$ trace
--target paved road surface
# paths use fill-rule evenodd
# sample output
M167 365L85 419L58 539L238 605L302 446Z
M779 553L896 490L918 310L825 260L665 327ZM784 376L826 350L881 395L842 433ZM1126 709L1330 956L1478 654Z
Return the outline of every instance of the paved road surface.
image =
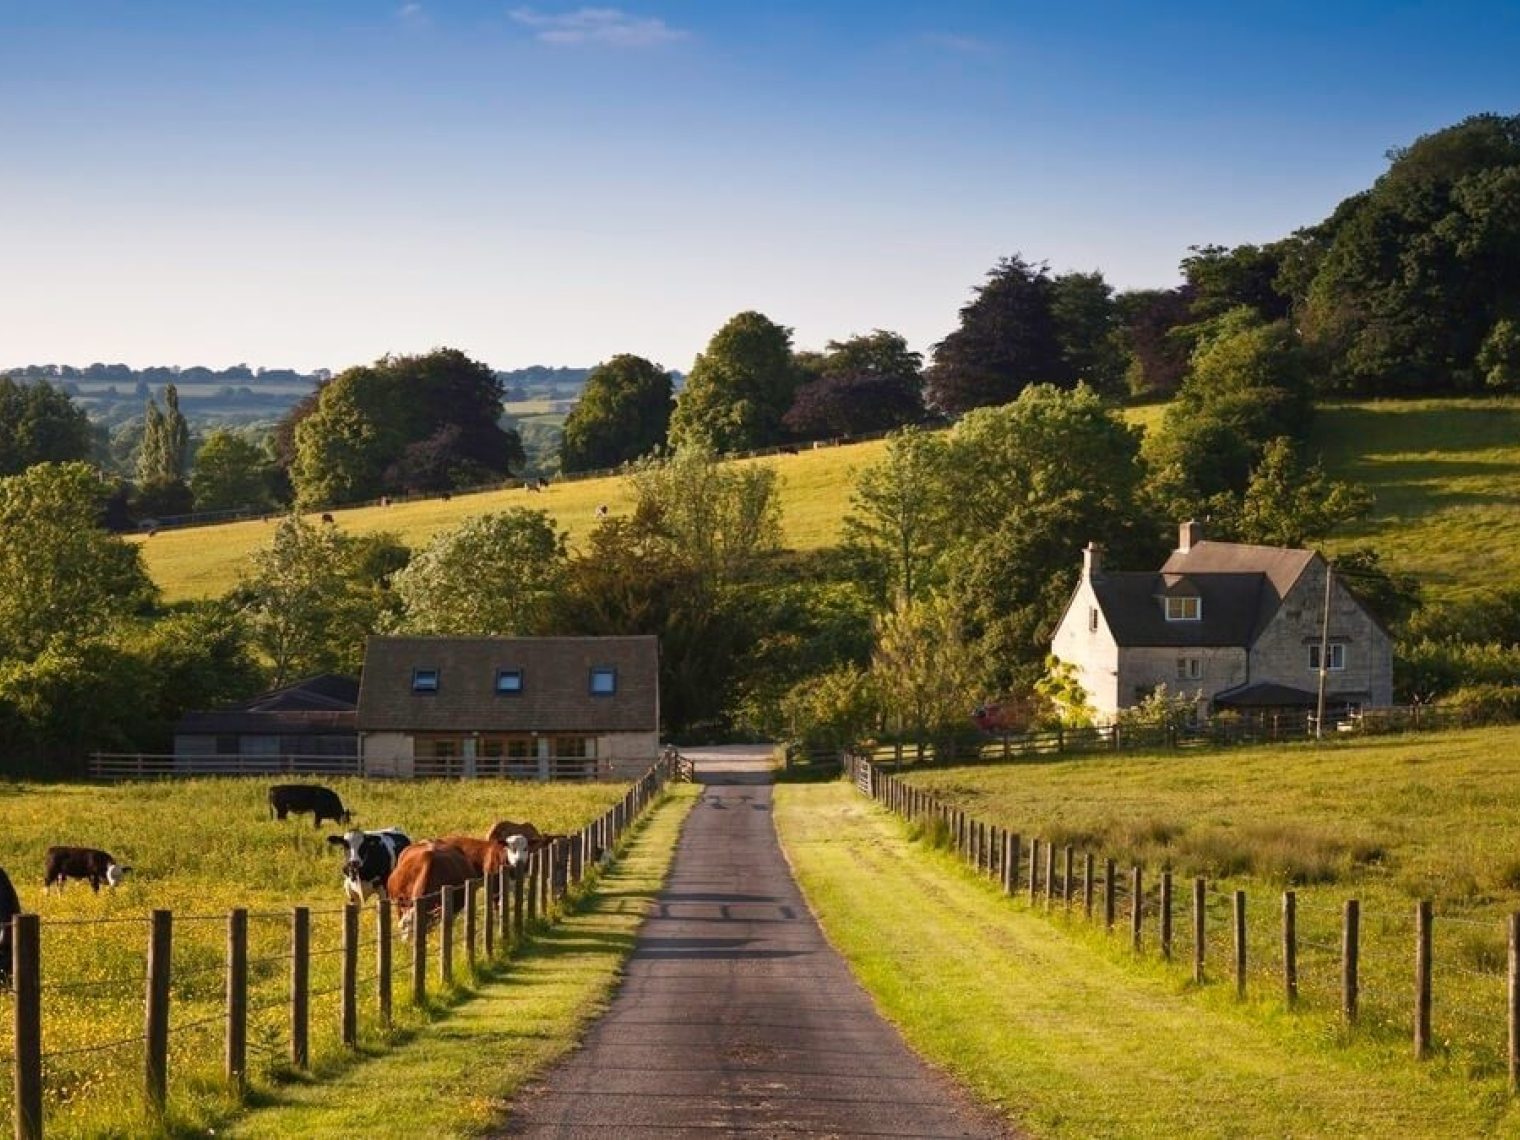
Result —
M723 749L694 753L705 792L685 825L669 881L638 940L618 996L579 1050L550 1072L513 1107L506 1135L539 1137L638 1136L681 1137L748 1136L996 1137L1005 1130L915 1057L874 1009L808 911L779 850L770 814L771 797L765 749Z

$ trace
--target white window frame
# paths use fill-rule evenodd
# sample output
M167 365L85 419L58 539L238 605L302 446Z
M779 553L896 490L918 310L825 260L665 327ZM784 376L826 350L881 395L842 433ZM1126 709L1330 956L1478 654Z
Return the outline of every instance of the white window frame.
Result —
M1200 621L1202 608L1201 597L1194 595L1181 595L1165 597L1165 618L1168 622L1179 621ZM1191 614L1187 613L1191 609Z
M1177 680L1200 680L1202 676L1202 659L1197 657L1177 657Z
M1328 661L1326 667L1327 672L1345 671L1345 642L1330 642L1328 646ZM1312 642L1309 646L1309 667L1311 671L1318 672L1320 668L1320 645Z

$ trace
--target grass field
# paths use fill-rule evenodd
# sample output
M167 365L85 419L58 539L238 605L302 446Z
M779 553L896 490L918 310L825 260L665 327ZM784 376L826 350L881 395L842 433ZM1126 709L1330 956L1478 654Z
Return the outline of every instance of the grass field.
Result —
M1517 1135L1520 1112L1493 1077L1475 1079L1445 1058L1420 1066L1406 1059L1407 1050L1374 1034L1341 1036L1315 1014L1285 1014L1254 1002L1238 1003L1227 986L1192 987L1150 959L1142 959L1080 923L1038 916L936 849L912 841L909 828L842 783L778 787L776 822L787 855L814 911L878 1006L915 1048L1032 1134L1040 1137L1439 1136Z
M343 1067L345 1055L338 1037L336 984L343 898L337 853L323 841L334 826L313 829L308 818L269 820L265 779L200 779L111 786L0 784L0 863L16 886L24 908L42 915L44 1061L49 1135L138 1136L149 1128L140 1108L143 1003L148 912L156 907L175 911L171 1028L171 1125L193 1133L232 1110L218 1079L227 912L237 906L250 910L250 1067L255 1099L268 1094L288 1055L285 1003L291 907L312 907L313 1069L320 1073ZM497 818L529 819L546 831L576 831L622 796L625 784L547 784L486 781L401 782L332 780L362 827L401 826L415 839L455 832L482 834ZM120 888L95 894L78 882L48 896L41 890L45 847L56 842L101 847L135 869ZM392 1042L373 1019L372 981L361 1001L363 1049L373 1052ZM361 973L372 972L374 914L365 909ZM7 1071L0 1083L0 1120L10 1117L11 1079ZM398 1013L404 1010L405 961L399 957L395 989ZM415 1031L422 1022L410 1013L400 1021L403 1034ZM0 1021L10 1021L10 997L0 995Z
M1366 484L1377 497L1372 515L1332 538L1330 549L1371 543L1395 569L1416 573L1435 598L1512 581L1520 574L1520 399L1434 400L1349 404L1323 408L1314 427L1310 446L1334 475ZM601 504L616 512L629 505L623 479L611 478L557 484L541 495L519 489L332 512L340 525L356 533L388 529L414 547L474 514L520 505L548 510L573 541L589 532ZM774 464L782 483L785 542L794 549L817 549L837 542L856 474L878 457L884 444L878 441L753 461ZM161 533L143 541L148 568L169 601L220 595L233 585L250 551L268 542L271 523L255 521ZM1149 428L1158 424L1164 407L1148 406L1126 412L1131 421Z
M1188 921L1190 879L1196 875L1209 878L1208 953L1222 975L1229 947L1229 897L1235 888L1247 890L1252 993L1273 1008L1281 991L1280 892L1291 885L1298 896L1300 988L1306 1009L1317 1010L1325 1033L1335 1032L1341 903L1358 897L1362 912L1362 1024L1367 1035L1402 1045L1410 1039L1415 902L1432 899L1435 910L1434 1029L1446 1065L1489 1084L1503 1072L1505 1029L1506 914L1520 908L1520 727L1198 753L1083 757L915 772L908 779L987 822L1075 851L1116 858L1124 882L1132 863L1144 866L1149 945L1155 944L1156 885L1163 867L1176 876L1179 977L1192 954Z

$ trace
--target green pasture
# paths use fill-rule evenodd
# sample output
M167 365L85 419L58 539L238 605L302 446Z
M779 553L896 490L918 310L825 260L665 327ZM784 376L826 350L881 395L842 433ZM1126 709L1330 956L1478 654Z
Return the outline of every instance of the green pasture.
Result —
M1247 891L1249 994L1275 1017L1280 1013L1282 891L1292 887L1297 897L1302 1017L1331 1038L1337 1033L1341 908L1348 897L1361 901L1362 1035L1394 1049L1406 1048L1412 1032L1414 915L1417 899L1430 899L1435 908L1433 1022L1440 1065L1490 1088L1502 1078L1505 1056L1506 916L1520 907L1520 728L1504 728L1219 751L1073 757L913 772L907 778L983 821L1017 831L1025 840L1025 882L1029 839L1073 849L1078 881L1085 852L1117 861L1120 926L1126 930L1132 903L1127 888L1131 867L1142 866L1146 946L1156 950L1159 874L1173 872L1177 964L1171 976L1181 981L1192 959L1191 890L1194 875L1208 879L1206 955L1216 979L1224 975L1230 947L1230 898L1236 888Z
M339 1038L337 984L343 896L337 851L324 842L334 825L313 828L309 817L269 819L266 780L220 778L100 786L0 783L0 863L16 886L24 909L41 915L44 1051L49 1136L134 1136L150 1130L141 1105L142 1029L148 913L155 908L174 911L170 1056L170 1129L204 1134L203 1124L233 1110L219 1078L227 912L236 907L249 909L250 1002L249 1057L253 1101L267 1097L286 1073L290 911L297 904L312 908L312 1070L320 1075L343 1067L346 1055ZM329 779L362 827L401 826L414 839L459 832L481 835L498 819L528 820L549 833L577 831L623 796L626 785ZM135 869L120 888L95 893L78 881L48 895L42 888L45 848L56 843L101 847ZM374 1016L373 980L361 985L361 1047L372 1053L419 1029L426 1019L406 1008L406 948L397 940L394 990L400 1030L387 1036ZM361 977L373 975L375 914L367 907L362 918ZM8 1071L0 1085L0 1120L10 1117L12 1088ZM11 1021L10 996L0 994L0 1023Z
M1326 544L1333 550L1367 543L1378 549L1392 568L1417 574L1433 598L1511 582L1520 576L1520 399L1497 398L1342 404L1321 409L1312 432L1311 449L1335 476L1364 483L1377 499L1371 517L1346 528ZM515 489L332 512L338 524L353 532L392 531L413 547L474 514L520 505L548 510L574 542L594 525L598 506L625 511L630 500L621 477L557 483L541 494ZM816 549L837 543L857 473L879 457L883 444L875 441L750 461L772 464L780 476L785 542L796 550ZM169 601L220 595L235 583L250 551L267 542L272 523L253 521L140 536L149 570ZM1150 430L1158 424L1165 407L1154 405L1128 410L1129 420Z
M1290 1013L1258 991L1239 1002L1231 985L1215 982L1196 988L1182 972L1075 918L1004 897L1000 890L843 782L778 787L775 822L790 863L824 930L883 1012L917 1050L1030 1135L1044 1137L1443 1136L1520 1135L1520 1111L1493 1070L1476 1068L1444 1045L1430 1062L1410 1060L1407 1041L1376 1030L1343 1032L1317 1007ZM923 777L938 785L950 782L989 815L994 800L980 774L961 771ZM1022 814L1026 805L1011 777L997 802ZM1051 810L1051 797L1037 779L1032 802ZM1102 793L1095 783L1088 811L1103 814ZM1243 792L1239 815L1250 819L1250 788Z

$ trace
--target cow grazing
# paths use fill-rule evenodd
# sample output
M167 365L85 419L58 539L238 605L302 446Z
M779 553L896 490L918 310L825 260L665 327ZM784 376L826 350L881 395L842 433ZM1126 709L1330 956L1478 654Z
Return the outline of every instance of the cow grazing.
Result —
M349 823L353 814L345 809L337 793L330 789L319 785L305 784L288 784L269 787L268 798L272 817L283 821L291 813L297 814L312 813L314 818L314 827L319 827L326 818L336 823Z
M385 898L385 885L402 852L411 842L408 836L395 827L377 831L350 830L341 835L327 836L328 844L343 848L347 856L343 869L346 896L350 902L363 904L373 893Z
M401 852L396 867L387 880L386 889L397 910L399 931L404 942L409 940L416 920L416 902L426 899L423 923L442 908L441 899L443 890L455 891L455 914L462 908L463 885L474 875L473 867L460 848L439 841L429 840L410 845Z
M515 844L509 845L507 841L497 841L461 835L450 835L439 838L438 842L458 848L470 862L473 877L478 878L494 873L504 867L513 868L524 849Z
M10 985L10 978L13 956L12 921L21 911L19 899L13 885L4 870L0 868L0 988L8 989Z
M120 864L107 852L93 848L69 846L51 846L46 853L45 890L57 885L61 891L66 880L72 878L88 880L94 892L98 892L102 883L115 888L132 868Z
M500 843L512 836L523 836L527 841L531 850L540 845L541 833L533 824L526 822L520 823L508 820L502 820L494 824L488 831L486 840Z

